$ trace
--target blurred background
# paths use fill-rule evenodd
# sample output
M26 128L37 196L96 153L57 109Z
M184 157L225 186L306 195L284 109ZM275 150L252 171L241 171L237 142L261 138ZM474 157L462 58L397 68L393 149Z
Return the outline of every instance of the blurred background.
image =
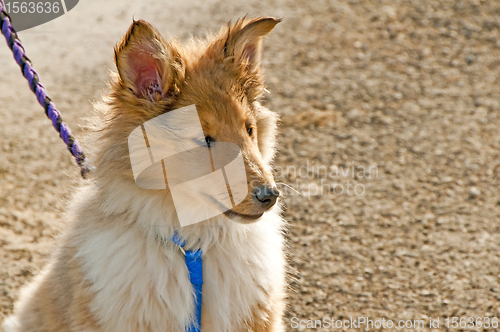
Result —
M469 0L306 1L300 0L240 1L111 1L83 0L71 11L58 19L19 34L41 80L76 137L86 145L84 125L93 112L91 102L99 99L113 64L113 46L135 18L148 20L168 37L202 36L243 15L281 17L285 18L265 40L264 64L269 92L263 103L282 117L279 151L276 161L278 179L301 193L286 190L290 271L289 304L284 320L291 331L291 318L306 319L365 317L376 319L410 320L443 317L500 317L500 196L499 189L500 171L500 2ZM80 180L77 167L32 94L4 41L0 45L0 319L11 312L20 288L37 274L55 248L56 238L67 227L62 213L70 208L68 200Z

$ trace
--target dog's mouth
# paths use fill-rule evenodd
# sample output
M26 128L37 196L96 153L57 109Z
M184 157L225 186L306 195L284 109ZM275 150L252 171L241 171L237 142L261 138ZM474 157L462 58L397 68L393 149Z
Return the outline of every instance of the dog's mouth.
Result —
M255 215L243 214L236 212L230 209L223 213L226 217L231 218L238 217L244 220L249 221L253 221L261 217L264 213L264 212Z

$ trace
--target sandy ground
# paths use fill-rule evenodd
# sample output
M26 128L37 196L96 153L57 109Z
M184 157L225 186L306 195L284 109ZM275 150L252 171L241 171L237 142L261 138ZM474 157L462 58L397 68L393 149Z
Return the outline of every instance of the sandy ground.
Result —
M445 317L500 317L500 225L499 163L500 135L500 4L495 1L463 0L322 1L274 0L268 2L242 1L109 1L83 0L75 9L57 20L19 34L50 95L77 137L84 137L85 117L93 115L91 101L99 98L112 64L112 48L134 17L149 20L168 36L198 36L244 14L277 16L286 18L266 40L264 61L269 89L265 104L283 117L277 165L279 180L302 192L300 196L288 191L286 217L289 221L290 277L289 305L285 318L288 330L325 331L333 329L293 328L292 318L307 319L367 317L373 320L425 320L440 317L442 331ZM67 209L72 190L79 183L78 171L23 79L6 45L0 45L0 318L11 312L20 288L38 273L55 247L56 238L66 226L61 214Z

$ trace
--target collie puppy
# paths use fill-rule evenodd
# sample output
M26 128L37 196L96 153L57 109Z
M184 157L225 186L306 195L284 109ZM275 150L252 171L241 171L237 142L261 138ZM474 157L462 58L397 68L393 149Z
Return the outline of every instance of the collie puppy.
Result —
M203 294L201 328L202 332L284 331L282 316L284 308L285 279L284 222L280 216L279 192L274 181L270 164L276 151L277 115L262 106L259 101L265 89L261 63L263 37L269 33L280 20L272 18L244 18L222 28L219 33L203 39L181 43L175 40L166 41L149 23L141 20L133 22L128 31L115 48L115 61L118 72L111 74L110 91L96 107L104 114L98 117L99 126L92 144L95 169L92 176L78 192L69 207L70 226L62 239L62 244L46 268L23 292L12 316L4 324L4 332L182 332L193 322L194 294L183 254L171 239L177 233L185 242L185 250L203 249ZM128 138L133 130L154 118L190 105L195 105L207 143L228 142L236 144L240 149L248 184L248 193L241 202L228 211L204 221L181 227L170 190L143 189L136 184L129 154Z

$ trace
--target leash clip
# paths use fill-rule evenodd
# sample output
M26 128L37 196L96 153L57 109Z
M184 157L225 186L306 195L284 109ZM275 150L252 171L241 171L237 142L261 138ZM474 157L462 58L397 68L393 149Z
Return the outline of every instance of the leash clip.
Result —
M172 237L171 236L171 241L178 246L183 255L186 256L186 252L183 248L184 244L185 246L185 241L181 238L177 232L176 231Z

